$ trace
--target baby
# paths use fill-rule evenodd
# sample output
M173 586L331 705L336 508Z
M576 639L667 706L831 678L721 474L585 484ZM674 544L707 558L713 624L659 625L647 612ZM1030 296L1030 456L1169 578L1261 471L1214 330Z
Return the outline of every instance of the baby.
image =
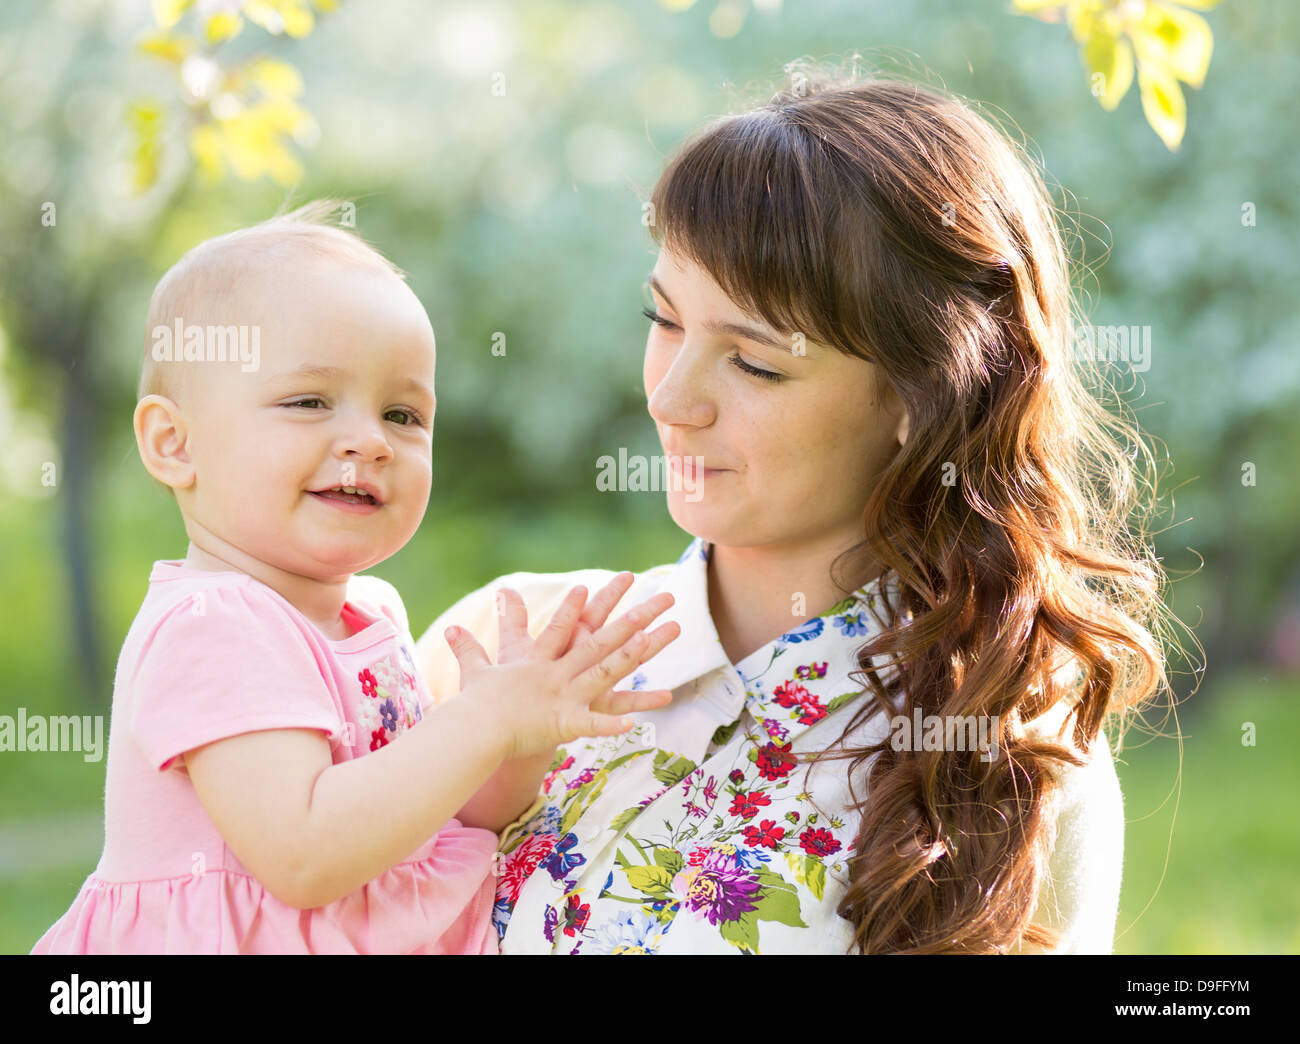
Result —
M584 588L574 588L534 641L518 593L500 593L501 662L494 667L473 637L453 628L447 635L462 670L459 695L435 707L411 656L413 643L400 597L386 581L356 575L397 553L418 529L430 496L435 343L428 317L397 269L353 233L327 223L335 205L326 201L198 245L167 273L153 295L134 429L148 473L173 492L190 540L186 559L154 562L147 595L125 641L116 674L107 765L105 846L100 862L65 915L36 944L36 953L496 953L491 915L497 833L524 811L540 789L545 753L578 737L621 734L636 725L628 712L664 706L668 692L613 692L610 688L676 638L677 624L642 631L672 603L658 595L607 627L604 619L631 583L623 573L588 603Z

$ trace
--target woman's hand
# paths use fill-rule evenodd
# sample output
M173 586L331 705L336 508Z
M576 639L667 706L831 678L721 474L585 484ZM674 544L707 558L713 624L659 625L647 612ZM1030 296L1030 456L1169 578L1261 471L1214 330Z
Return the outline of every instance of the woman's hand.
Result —
M498 593L500 657L495 667L473 635L460 628L449 628L445 635L460 666L462 693L473 692L473 699L488 701L501 725L506 758L518 758L541 754L583 736L620 735L636 725L628 713L664 706L672 699L668 690L614 691L612 686L663 649L681 630L671 621L647 635L641 630L673 604L671 594L657 595L608 626L600 626L631 583L630 574L622 574L601 590L590 606L586 605L587 590L581 586L570 591L536 641L528 635L526 606L517 592L505 588Z

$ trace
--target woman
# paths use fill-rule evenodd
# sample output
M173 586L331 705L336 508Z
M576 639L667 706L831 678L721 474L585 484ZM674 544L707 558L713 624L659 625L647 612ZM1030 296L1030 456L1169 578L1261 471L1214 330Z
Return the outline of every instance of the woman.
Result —
M1115 435L1142 441L1092 398L1067 358L1072 300L1063 241L1039 174L1009 139L964 105L918 85L874 79L846 83L804 74L766 105L705 127L666 167L650 200L656 246L644 374L649 412L682 479L667 496L672 519L695 538L678 563L636 576L621 605L671 591L682 636L642 668L632 687L673 690L671 705L642 714L638 732L557 749L536 800L503 834L496 918L504 952L1110 952L1119 896L1124 811L1102 720L1145 699L1166 682L1162 650L1151 629L1164 618L1158 566L1126 526L1135 498L1133 463ZM465 598L434 623L419 644L435 699L455 695L456 661L442 635L451 623L470 629L495 656L494 590L507 586L521 593L536 631L572 584L600 585L612 574L590 570L558 575L513 574ZM586 623L595 628L609 612L610 595L591 605Z

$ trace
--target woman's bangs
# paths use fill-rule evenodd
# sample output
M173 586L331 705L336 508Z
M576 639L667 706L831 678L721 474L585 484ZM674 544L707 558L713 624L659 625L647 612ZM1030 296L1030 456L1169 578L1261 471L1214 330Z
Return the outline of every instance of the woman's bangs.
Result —
M816 274L825 270L824 260L816 256L814 242L818 207L810 187L809 164L800 132L770 113L751 113L714 127L687 145L669 164L654 189L651 233L657 244L700 266L741 309L783 334L801 332L810 340L828 343L827 332L815 318L826 292L813 283Z

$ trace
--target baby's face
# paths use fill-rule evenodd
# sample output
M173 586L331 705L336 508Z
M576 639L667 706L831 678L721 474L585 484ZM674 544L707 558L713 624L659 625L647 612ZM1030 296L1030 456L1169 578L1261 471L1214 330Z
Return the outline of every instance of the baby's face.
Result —
M428 318L411 289L390 273L312 261L301 271L276 272L240 291L240 306L260 328L260 367L254 372L243 373L240 366L206 361L186 377L187 390L199 384L184 406L189 425L195 483L177 494L186 517L251 556L293 574L328 580L359 572L391 556L411 539L426 511L431 485L431 440L434 411L435 340ZM343 486L364 489L368 497L337 492Z

